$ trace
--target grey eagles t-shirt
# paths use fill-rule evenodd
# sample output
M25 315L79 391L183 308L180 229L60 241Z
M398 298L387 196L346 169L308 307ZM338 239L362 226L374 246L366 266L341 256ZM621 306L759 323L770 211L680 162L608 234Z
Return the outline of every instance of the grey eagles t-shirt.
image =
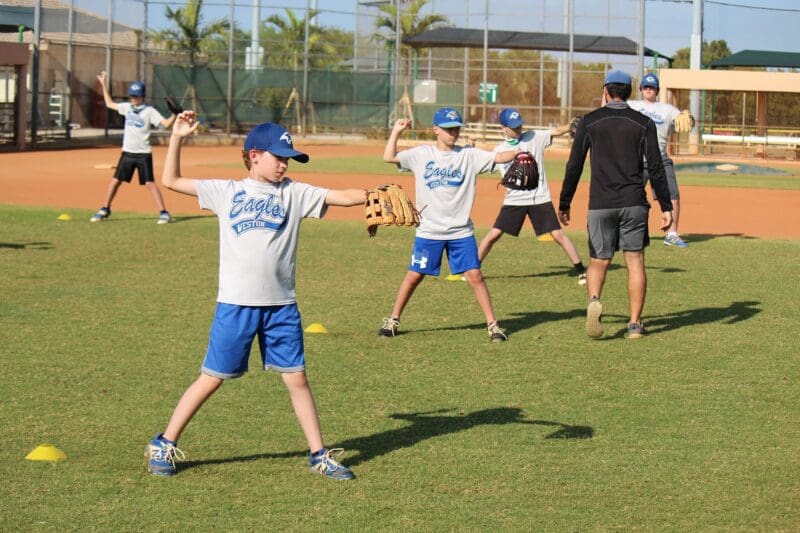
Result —
M293 182L289 177L275 184L248 179L241 180L200 180L196 181L198 202L201 208L210 210L217 214L219 226L220 253L218 302L246 306L286 305L296 302L295 285L295 269L300 223L303 218L321 218L326 212L325 200L329 189Z
M397 153L400 169L414 171L415 177L416 206L420 212L420 224L415 234L422 238L442 240L452 240L468 237L475 233L470 216L476 193L476 178L478 174L493 170L495 153L475 148L465 149L457 146L451 151L441 151L431 145L422 145Z
M125 121L122 151L126 152L139 154L152 152L152 148L149 141L152 129L159 127L164 118L156 109L148 105L134 106L129 103L119 103L117 109L117 113L125 117Z

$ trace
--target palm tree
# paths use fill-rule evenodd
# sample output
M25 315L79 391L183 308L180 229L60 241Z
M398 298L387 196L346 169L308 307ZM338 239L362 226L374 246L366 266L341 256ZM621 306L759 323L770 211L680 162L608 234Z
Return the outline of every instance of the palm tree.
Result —
M265 43L264 49L269 51L265 58L268 65L275 66L289 67L293 70L297 70L301 65L305 41L306 17L309 21L309 35L308 39L309 53L309 67L318 68L326 62L325 55L329 58L337 55L337 50L326 38L326 30L310 23L314 17L319 14L318 10L309 10L304 17L300 18L292 10L287 8L285 17L278 15L272 15L266 19L265 23L274 26L265 28L265 34L274 36L274 42Z
M197 109L197 102L195 85L198 65L203 61L207 61L209 53L218 49L217 40L227 38L227 32L230 26L227 20L221 19L204 26L202 14L203 0L188 0L184 7L173 9L167 5L165 10L166 18L174 22L175 27L161 30L150 30L148 37L152 42L163 47L169 51L187 54L190 68L190 78L187 91L191 100L193 109Z
M410 0L407 7L401 8L400 15L401 45L401 57L418 59L419 50L403 44L403 38L415 36L429 30L445 25L449 22L446 16L438 14L420 16L420 12L427 4L429 0ZM395 48L397 11L399 4L398 0L394 0L392 3L379 5L378 8L383 14L376 19L376 27L378 31L372 36L375 40L384 42L389 52ZM380 32L381 29L388 30L388 35ZM412 64L409 60L409 70Z

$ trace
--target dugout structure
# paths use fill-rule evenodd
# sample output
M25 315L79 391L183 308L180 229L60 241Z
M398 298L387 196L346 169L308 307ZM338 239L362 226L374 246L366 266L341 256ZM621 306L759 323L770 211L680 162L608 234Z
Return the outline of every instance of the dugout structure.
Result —
M0 43L0 68L13 70L13 76L5 78L14 80L13 87L9 85L4 87L5 101L0 108L2 127L0 133L3 143L13 144L17 149L22 150L26 148L26 125L27 109L25 80L27 80L28 72L29 53L27 44L9 43Z
M793 95L800 99L800 72L780 72L729 70L662 69L659 73L661 88L659 100L667 102L676 91L694 89L709 92L724 92L741 93L741 124L727 124L715 122L713 111L706 105L699 118L699 127L689 137L689 154L711 153L715 150L722 151L727 147L736 150L742 155L751 155L766 157L771 154L784 156L789 159L796 159L800 153L800 128L770 125L767 118L770 95L785 94ZM747 111L747 93L754 95L754 110ZM747 116L754 116L755 120L748 123Z

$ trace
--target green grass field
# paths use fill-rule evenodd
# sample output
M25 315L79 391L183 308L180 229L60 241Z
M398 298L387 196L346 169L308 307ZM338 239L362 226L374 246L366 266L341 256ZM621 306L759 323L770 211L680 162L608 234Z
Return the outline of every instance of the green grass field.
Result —
M177 530L490 531L494 530L795 531L800 528L800 394L796 338L800 242L692 235L690 250L677 250L655 243L648 251L649 292L644 321L653 335L638 342L621 337L626 322L625 271L616 257L605 289L606 337L592 342L582 333L585 299L557 245L526 237L502 239L483 267L500 321L511 335L507 344L488 343L481 314L466 284L430 278L421 285L403 317L402 335L388 341L375 335L404 274L413 231L384 229L372 240L359 222L304 221L298 260L298 296L305 323L322 322L331 334L306 336L308 368L328 445L347 449L341 460L356 472L358 480L338 483L308 473L304 441L278 375L261 372L255 352L250 373L226 385L207 403L180 439L188 458L172 480L146 474L142 447L164 425L183 390L198 375L217 293L217 228L212 216L183 217L168 226L156 226L150 217L118 212L108 223L88 224L89 211L71 210L74 222L57 222L60 210L0 207L0 321L4 400L0 404L0 530ZM27 453L43 442L59 446L69 459L55 464L23 460ZM569 232L586 258L586 234Z

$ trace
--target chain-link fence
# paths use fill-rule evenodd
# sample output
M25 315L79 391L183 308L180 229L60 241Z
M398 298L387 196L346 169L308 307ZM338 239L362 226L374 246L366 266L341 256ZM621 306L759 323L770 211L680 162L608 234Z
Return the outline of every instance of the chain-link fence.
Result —
M101 70L108 70L110 91L116 100L124 99L129 82L139 79L148 85L147 99L166 114L162 97L169 93L196 110L207 129L230 133L243 132L259 121L279 121L301 133L320 132L361 133L381 137L397 116L413 116L419 128L427 126L436 107L451 106L463 111L466 122L493 123L503 106L520 108L530 125L550 126L599 106L603 75L611 67L633 72L668 66L666 60L638 55L585 53L574 51L489 49L454 46L439 48L410 48L404 40L428 28L425 23L432 15L440 18L438 25L485 30L511 30L569 35L619 36L636 44L645 34L645 20L637 10L644 0L508 0L502 3L438 0L425 2L373 1L296 0L285 5L265 5L237 0L224 3L191 1L177 6L166 1L134 0L43 0L37 29L31 0L13 0L17 6L0 6L0 18L24 21L20 32L0 34L1 39L32 44L30 92L28 110L33 144L44 138L77 136L78 130L120 128L122 118L107 112L96 77ZM7 87L13 71L0 69L0 112L7 113L15 96ZM748 120L720 95L708 95L716 110L726 109L733 124ZM688 48L691 26L679 29ZM191 10L201 5L197 18Z

